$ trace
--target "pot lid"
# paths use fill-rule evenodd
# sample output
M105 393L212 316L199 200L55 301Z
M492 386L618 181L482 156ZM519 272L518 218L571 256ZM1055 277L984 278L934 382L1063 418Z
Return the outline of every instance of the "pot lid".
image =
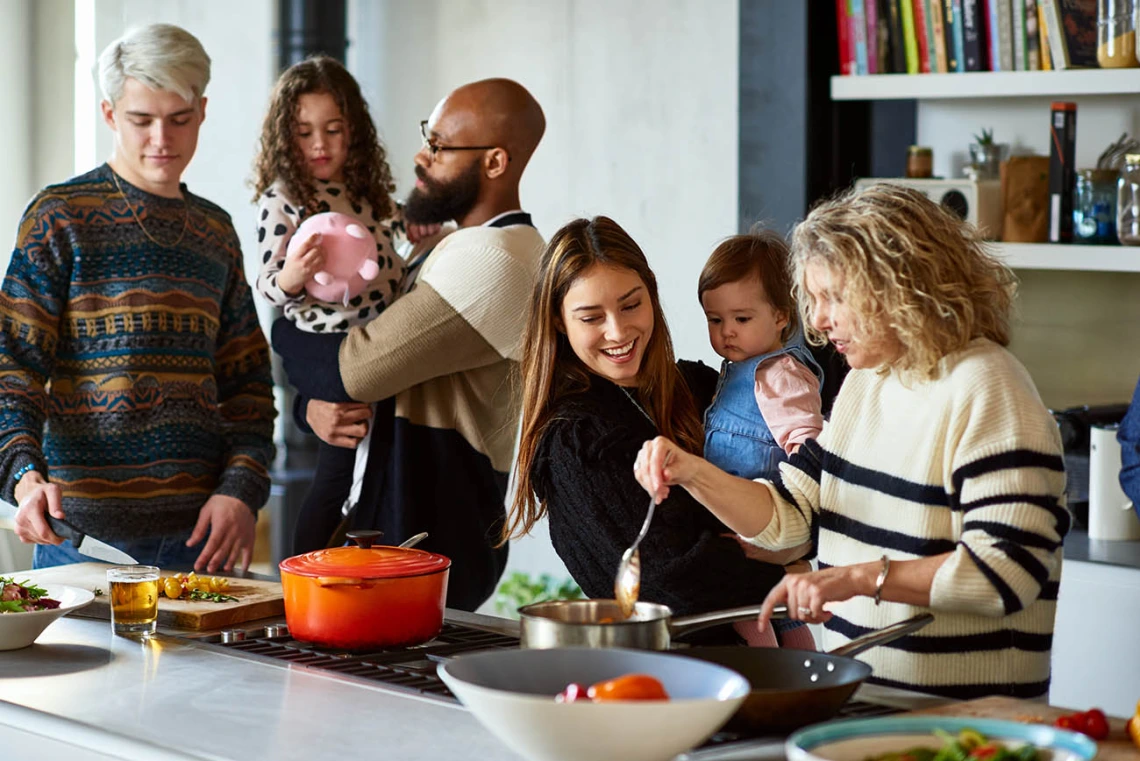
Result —
M421 550L383 545L371 546L373 541L380 536L382 532L350 532L351 537L358 542L358 546L345 546L315 551L284 559L278 566L282 571L309 577L330 577L335 576L368 579L400 578L432 574L448 569L451 564L450 559L445 556Z

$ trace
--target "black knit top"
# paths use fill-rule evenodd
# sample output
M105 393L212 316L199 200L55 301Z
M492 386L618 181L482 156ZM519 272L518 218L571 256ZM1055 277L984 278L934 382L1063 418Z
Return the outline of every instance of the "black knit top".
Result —
M589 390L556 401L555 417L539 445L531 474L537 495L547 506L552 544L576 582L588 597L613 598L614 577L623 551L636 537L648 509L648 495L633 477L633 462L643 443L658 434L655 427L619 386L593 375ZM727 527L680 487L674 487L658 509L640 549L642 567L640 599L665 604L679 615L760 603L784 574L783 568L747 558ZM693 390L699 410L706 408L715 387L716 372L700 363L679 362L679 368Z

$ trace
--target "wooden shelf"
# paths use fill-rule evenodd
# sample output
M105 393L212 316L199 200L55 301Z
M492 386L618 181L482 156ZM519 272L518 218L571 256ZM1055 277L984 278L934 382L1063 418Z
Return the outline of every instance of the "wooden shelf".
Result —
M944 74L831 76L831 96L833 100L948 99L1011 97L1044 97L1131 94L1140 94L1140 69L1090 69L1084 70L1005 72L980 72Z
M1140 273L1140 246L1110 246L1010 243L995 242L988 245L1013 269L1083 271L1122 272Z

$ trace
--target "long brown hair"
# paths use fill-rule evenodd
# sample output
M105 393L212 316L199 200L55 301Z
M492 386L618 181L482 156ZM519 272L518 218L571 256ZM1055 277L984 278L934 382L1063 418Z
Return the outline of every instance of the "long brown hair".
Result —
M668 327L660 305L656 279L641 249L615 221L601 215L592 219L575 219L556 232L541 258L524 336L521 366L522 398L522 429L515 469L516 490L503 536L504 541L525 535L546 512L546 504L536 501L531 473L537 448L554 417L553 409L561 398L589 389L592 376L575 354L564 332L559 329L564 298L575 281L595 265L618 267L634 272L646 286L654 317L654 329L646 347L638 377L638 396L661 435L675 440L685 450L700 455L703 445L702 425L693 395L677 368Z
M259 151L254 164L255 202L277 179L281 180L290 199L302 207L306 216L316 213L316 186L295 139L298 104L301 94L326 93L332 96L346 121L349 143L343 172L349 198L353 201L366 200L381 220L391 217L393 210L391 195L395 188L384 145L380 141L367 104L355 79L337 60L326 56L315 56L293 65L280 76L273 91L261 134Z

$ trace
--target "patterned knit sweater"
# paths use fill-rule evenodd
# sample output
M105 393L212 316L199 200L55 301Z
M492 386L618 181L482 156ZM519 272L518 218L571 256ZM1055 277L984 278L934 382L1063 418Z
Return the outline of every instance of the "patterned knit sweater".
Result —
M1049 687L1052 636L1061 568L1061 544L1071 522L1062 500L1064 481L1060 435L1026 371L1007 350L980 338L943 361L938 380L904 382L898 375L858 369L849 373L818 442L809 442L781 468L781 480L768 486L776 499L775 516L753 542L768 548L794 547L818 531L817 548L821 568L877 561L883 553L898 561L951 553L933 578L930 609L937 619L922 631L859 656L874 666L873 682L965 699L994 693L1025 697L1044 695ZM825 644L829 649L863 633L915 615L923 609L861 596L827 606L835 615L826 625Z
M226 212L182 187L186 201L155 196L118 179L127 201L116 189L106 163L95 170L39 192L24 213L0 303L0 498L13 502L14 472L31 462L62 487L64 511L72 524L103 539L129 539L190 530L203 503L214 493L237 497L256 511L268 497L274 411L268 351L242 267L240 244ZM132 207L157 241L177 240L190 211L179 245L166 249L151 242L133 216Z

